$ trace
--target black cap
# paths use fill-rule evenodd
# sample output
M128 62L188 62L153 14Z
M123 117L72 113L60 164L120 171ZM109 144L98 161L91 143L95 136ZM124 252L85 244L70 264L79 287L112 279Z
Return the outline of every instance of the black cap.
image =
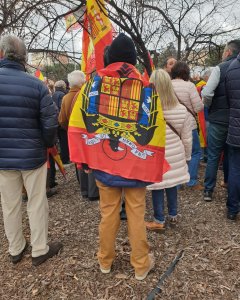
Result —
M110 46L108 50L108 56L109 64L116 62L124 62L129 63L133 65L136 65L137 60L137 56L135 46L131 38L122 33L120 33L114 40Z

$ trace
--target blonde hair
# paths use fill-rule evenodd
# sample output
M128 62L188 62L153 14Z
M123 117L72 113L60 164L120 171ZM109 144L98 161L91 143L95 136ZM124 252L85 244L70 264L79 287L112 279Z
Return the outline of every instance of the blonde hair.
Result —
M159 70L154 70L150 78L150 82L154 84L155 87L158 94L159 94L162 105L163 110L168 110L173 108L176 107L179 102L175 94L171 80L171 79L168 73L162 69L157 69Z

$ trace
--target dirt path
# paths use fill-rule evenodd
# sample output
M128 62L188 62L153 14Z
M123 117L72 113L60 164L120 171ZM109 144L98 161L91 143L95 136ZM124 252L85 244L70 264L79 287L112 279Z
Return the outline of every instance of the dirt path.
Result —
M169 279L164 282L162 293L155 299L188 300L198 299L205 300L240 300L240 244L239 219L235 224L225 218L225 209L226 191L218 186L215 195L215 200L211 203L205 203L202 199L202 192L181 191L179 196L180 218L177 228L168 228L164 234L148 233L149 240L156 259L156 268L147 278L144 282L137 282L134 278L134 272L129 262L130 246L127 238L126 221L122 222L117 241L117 256L111 273L107 275L100 274L96 257L98 241L98 229L99 217L98 202L90 202L80 198L79 187L75 177L74 169L72 166L68 171L68 176L66 181L59 177L58 194L49 200L50 211L49 234L49 240L62 240L64 247L62 253L36 268L32 268L30 251L18 265L14 266L9 262L6 239L3 231L2 216L0 223L0 236L1 240L0 255L0 300L27 299L59 300L63 299L98 300L109 299L113 300L128 299L135 300L146 299L146 295L154 288L159 278L176 255L184 248L184 256ZM27 239L29 239L29 231L26 213L26 205L23 205L24 217L24 229ZM148 194L146 219L151 219L151 201L150 194ZM201 177L203 177L203 169L201 169Z

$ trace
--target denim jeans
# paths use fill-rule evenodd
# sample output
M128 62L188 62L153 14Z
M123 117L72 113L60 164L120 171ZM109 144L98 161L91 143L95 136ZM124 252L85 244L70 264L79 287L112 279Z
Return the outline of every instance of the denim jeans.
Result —
M164 189L160 190L153 190L152 193L152 200L153 204L154 216L155 221L159 223L163 223L165 222L164 211ZM167 198L168 210L168 214L171 216L176 216L177 214L177 188L176 186L171 188L166 188L165 190Z
M198 173L199 165L201 157L201 150L199 138L197 129L194 129L192 132L192 150L191 159L189 163L188 164L189 172L190 176L190 180L187 184L187 186L193 186L197 185L198 179Z
M229 167L228 188L228 197L227 204L228 212L232 214L237 214L240 210L240 148L234 148L229 146L229 154L228 152L229 158Z
M214 189L216 184L217 174L221 154L224 149L226 141L228 131L228 127L227 126L218 124L210 123L208 129L208 158L206 170L205 175L205 182L204 180L205 191L208 191L213 192Z
M230 147L226 144L225 143L224 152L223 167L224 179L224 183L228 183L229 166L228 150L228 147Z

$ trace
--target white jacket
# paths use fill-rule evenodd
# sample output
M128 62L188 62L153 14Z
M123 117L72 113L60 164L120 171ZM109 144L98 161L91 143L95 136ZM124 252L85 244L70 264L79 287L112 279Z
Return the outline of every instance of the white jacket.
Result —
M181 138L166 124L166 137L165 154L165 158L168 162L172 168L168 172L163 175L163 181L159 183L155 183L146 187L150 190L155 190L173 187L187 182L191 179L188 172L188 166L186 160L188 161L191 159L192 145L192 140L191 115L183 105L179 104L171 110L163 111L165 119L179 134Z
M189 109L194 113L198 113L204 109L204 105L201 99L195 86L192 82L188 81L185 81L181 79L173 79L172 82L175 93L179 100ZM191 116L191 126L192 130L197 128L197 124L196 121L192 115Z

